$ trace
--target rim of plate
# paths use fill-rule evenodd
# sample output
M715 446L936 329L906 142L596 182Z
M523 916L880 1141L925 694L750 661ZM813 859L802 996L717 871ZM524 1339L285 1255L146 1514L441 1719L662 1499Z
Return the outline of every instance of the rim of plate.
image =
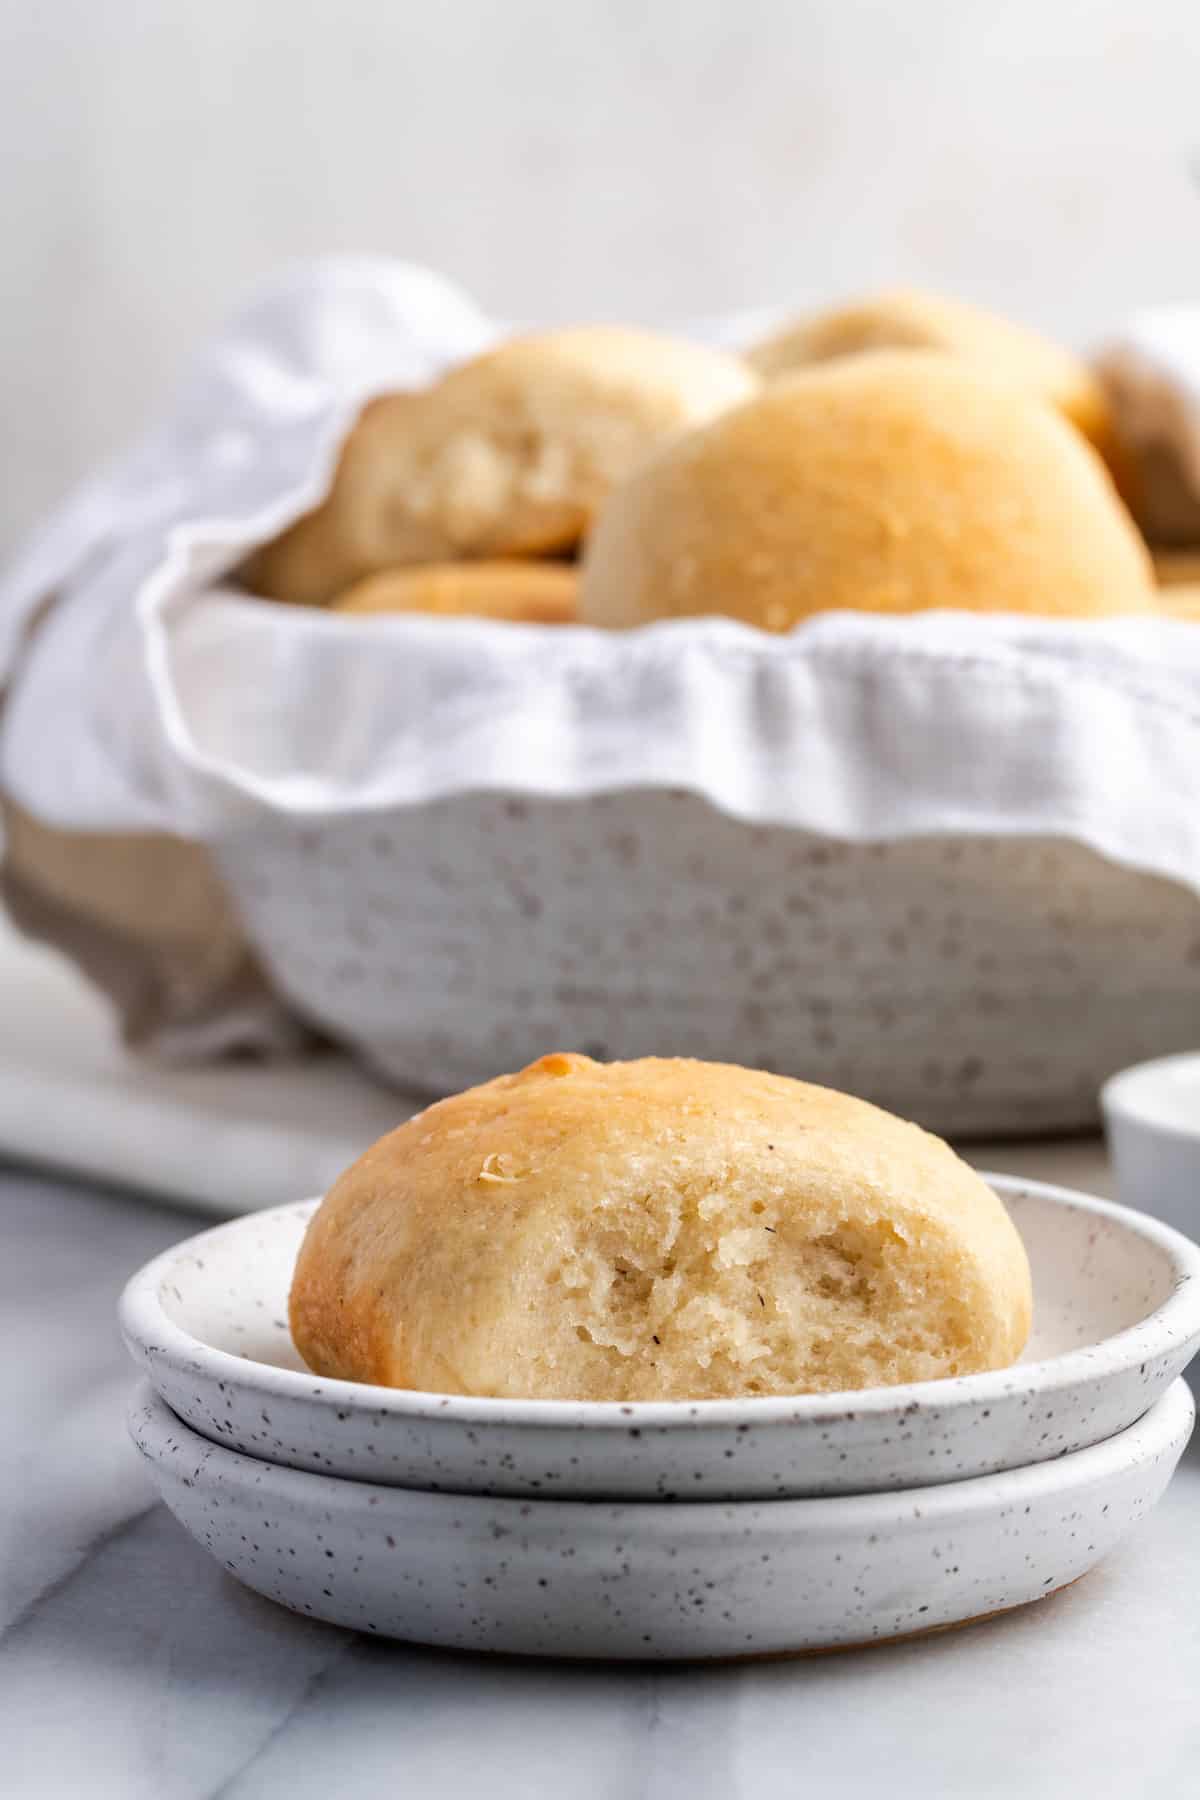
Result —
M1200 1123L1194 1126L1158 1115L1154 1109L1154 1101L1168 1084L1160 1079L1183 1067L1195 1071L1200 1091L1200 1051L1188 1051L1151 1059L1128 1066L1116 1072L1103 1083L1100 1092L1101 1107L1108 1117L1118 1117L1135 1125L1150 1135L1165 1137L1200 1147Z
M1001 1400L1011 1391L1057 1391L1093 1375L1098 1361L1110 1372L1136 1365L1200 1333L1200 1243L1141 1211L1061 1186L981 1171L982 1178L999 1194L1030 1194L1073 1211L1113 1221L1164 1251L1176 1271L1171 1293L1141 1321L1093 1344L1034 1361L985 1372L898 1385L822 1393L687 1401L602 1401L451 1395L324 1377L313 1372L284 1369L210 1346L173 1321L161 1304L160 1285L176 1260L218 1235L251 1228L254 1221L315 1210L320 1198L250 1213L193 1235L156 1256L129 1279L119 1300L119 1322L128 1347L140 1363L143 1355L279 1398L290 1398L331 1408L391 1413L407 1418L481 1425L610 1430L765 1426L878 1415L936 1405L944 1410Z
M492 1519L498 1514L548 1522L552 1513L617 1515L632 1529L644 1520L659 1529L677 1515L686 1515L689 1527L708 1522L727 1530L731 1512L757 1512L756 1535L768 1536L772 1526L793 1530L799 1512L807 1532L861 1528L902 1515L923 1524L1052 1492L1077 1488L1150 1460L1181 1435L1181 1455L1194 1428L1196 1401L1187 1382L1178 1376L1138 1419L1102 1441L1045 1461L940 1484L858 1494L738 1499L595 1499L588 1497L536 1498L436 1492L419 1488L398 1488L262 1461L230 1446L207 1439L175 1414L145 1378L135 1391L126 1412L127 1427L142 1455L157 1465L171 1439L195 1445L197 1454L237 1477L261 1483L266 1470L286 1487L298 1487L331 1508L345 1506L357 1517L377 1496L381 1504L428 1504L438 1511L475 1512ZM155 1441L144 1449L138 1438L138 1419L146 1420Z

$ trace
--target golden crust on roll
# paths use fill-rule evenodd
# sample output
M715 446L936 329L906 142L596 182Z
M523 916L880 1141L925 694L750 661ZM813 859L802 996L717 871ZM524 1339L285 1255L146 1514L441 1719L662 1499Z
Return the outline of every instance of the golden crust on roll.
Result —
M942 1141L864 1102L792 1079L725 1065L663 1058L605 1065L561 1053L435 1105L380 1141L339 1179L311 1221L298 1258L290 1301L292 1336L309 1367L326 1376L446 1393L626 1401L821 1392L950 1376L1005 1366L1019 1355L1030 1327L1031 1293L1026 1252L999 1199Z
M345 443L329 496L323 504L250 559L242 575L253 591L282 600L322 604L365 575L393 567L461 559L536 556L571 549L582 539L605 496L661 439L684 427L708 420L755 391L757 378L739 357L670 337L616 326L566 328L513 339L450 371L427 389L384 396L369 403Z
M1200 582L1190 585L1180 584L1161 589L1158 597L1160 609L1166 616L1179 619L1200 620Z
M573 567L559 563L515 560L450 563L391 570L367 578L344 593L334 604L335 612L358 615L418 613L446 616L473 616L506 621L545 624L570 624L577 616L577 572Z
M1160 589L1183 588L1200 588L1200 550L1190 549L1169 549L1155 548L1152 552L1154 572Z
M839 609L905 613L931 608L1088 617L1152 610L1155 594L1149 555L1096 452L1052 410L1014 387L985 376L963 359L929 352L884 351L830 362L769 386L751 401L664 447L612 495L586 548L580 602L583 623L622 628L665 617L721 613L779 632L817 611Z
M897 289L882 292L856 303L795 321L750 350L746 357L765 379L773 380L814 364L869 350L904 348L934 350L961 356L1000 379L1048 400L1107 456L1112 441L1112 423L1105 389L1088 364L1075 354L1022 325L958 299L913 290Z

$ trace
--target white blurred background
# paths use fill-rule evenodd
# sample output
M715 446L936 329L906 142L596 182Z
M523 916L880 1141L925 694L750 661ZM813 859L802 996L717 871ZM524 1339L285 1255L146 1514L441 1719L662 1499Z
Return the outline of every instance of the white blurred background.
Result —
M502 317L624 316L652 322L768 303L805 303L885 281L916 280L972 295L1086 344L1138 303L1192 297L1200 286L1200 4L1192 0L631 0L0 0L0 240L5 252L0 388L5 478L0 496L0 548L90 464L130 435L154 410L193 344L258 282L286 263L331 249L389 252L439 265Z

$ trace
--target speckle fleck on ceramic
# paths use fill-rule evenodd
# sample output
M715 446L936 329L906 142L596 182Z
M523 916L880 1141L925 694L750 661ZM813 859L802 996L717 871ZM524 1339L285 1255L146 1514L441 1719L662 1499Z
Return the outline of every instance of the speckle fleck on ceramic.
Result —
M191 1534L238 1579L291 1609L358 1630L454 1648L553 1656L670 1658L751 1655L865 1643L971 1619L1042 1598L1090 1569L1160 1498L1191 1431L1195 1409L1186 1383L1176 1382L1139 1422L1105 1443L1027 1469L901 1493L803 1500L642 1504L503 1499L427 1493L318 1476L257 1461L200 1438L145 1387L131 1410L130 1429L165 1501Z
M175 1412L211 1441L283 1465L383 1484L459 1493L643 1499L746 1499L860 1493L953 1481L1069 1454L1123 1430L1163 1393L1200 1344L1200 1248L1150 1219L1102 1201L1014 1178L992 1177L1026 1243L1035 1280L1035 1330L1021 1365L987 1375L841 1395L637 1405L481 1399L417 1393L321 1379L306 1372L287 1331L286 1298L296 1251L313 1202L249 1215L174 1247L132 1278L122 1302L122 1323L129 1350Z
M1193 1045L1200 1006L1200 909L1192 892L1063 840L971 837L847 845L790 828L747 824L688 792L654 790L562 798L463 793L378 815L303 824L266 811L216 849L240 915L277 987L313 1020L407 1090L448 1093L533 1059L549 1046L583 1049L604 1058L680 1053L771 1069L858 1093L945 1134L1028 1135L1095 1124L1100 1081L1123 1063Z

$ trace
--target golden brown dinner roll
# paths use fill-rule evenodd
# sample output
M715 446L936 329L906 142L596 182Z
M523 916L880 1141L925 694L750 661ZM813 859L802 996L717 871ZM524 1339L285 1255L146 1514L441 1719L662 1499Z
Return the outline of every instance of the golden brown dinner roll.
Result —
M1200 587L1200 550L1156 549L1151 552L1155 576L1160 588L1167 589L1178 587Z
M515 560L437 564L383 572L361 581L336 600L334 610L350 614L423 613L450 616L476 616L497 620L550 624L570 623L576 618L578 577L574 567L552 561Z
M328 1376L449 1393L604 1400L669 1399L827 1391L934 1378L1005 1366L1023 1349L1031 1317L1030 1275L1022 1243L997 1197L942 1141L860 1100L780 1076L696 1061L651 1059L603 1065L581 1055L557 1054L433 1106L380 1141L339 1179L311 1221L296 1266L290 1304L293 1339L311 1369Z
M1160 610L1169 617L1193 620L1200 620L1200 581L1191 585L1183 584L1174 585L1161 589L1158 597Z
M755 391L757 378L739 357L651 332L593 325L516 338L454 369L428 389L385 396L369 403L346 442L329 497L319 508L253 557L242 574L253 591L283 600L323 604L351 582L384 568L473 557L535 556L572 547L579 541L607 493L660 439L684 426L705 421Z
M750 402L663 448L612 495L586 548L579 606L584 623L624 628L667 616L724 613L776 631L820 610L843 608L899 613L931 608L1089 616L1150 610L1154 594L1149 556L1096 452L1048 407L956 358L929 352L883 351L822 365L770 386Z
M1111 447L1113 432L1106 390L1083 359L1021 325L960 300L913 290L897 289L789 325L749 351L747 358L765 379L773 380L809 365L868 350L892 348L931 349L962 356L1002 380L1048 400L1106 455Z

